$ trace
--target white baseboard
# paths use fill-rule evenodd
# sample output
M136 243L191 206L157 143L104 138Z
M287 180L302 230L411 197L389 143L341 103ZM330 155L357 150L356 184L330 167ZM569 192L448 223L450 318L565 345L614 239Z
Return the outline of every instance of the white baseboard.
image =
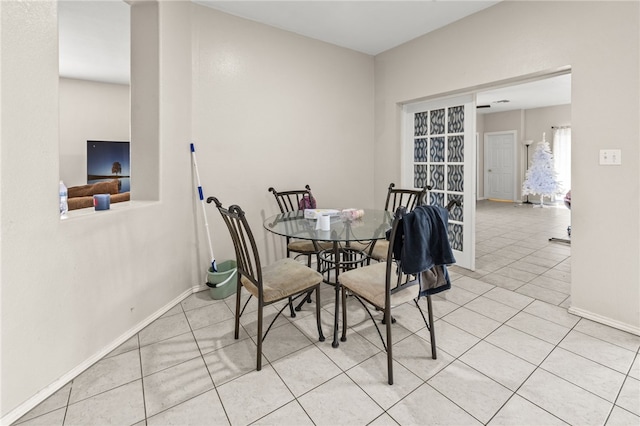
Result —
M640 327L620 322L579 308L571 307L567 309L569 313L606 325L632 334L640 336Z
M210 288L205 284L201 284L203 285L194 286L191 291L192 293L196 293L202 291L207 290Z
M207 285L197 285L185 291L151 315L120 336L98 352L56 380L8 413L0 419L0 426L9 425L19 419L68 383L122 344L128 340L154 321L163 315L191 294L207 289Z

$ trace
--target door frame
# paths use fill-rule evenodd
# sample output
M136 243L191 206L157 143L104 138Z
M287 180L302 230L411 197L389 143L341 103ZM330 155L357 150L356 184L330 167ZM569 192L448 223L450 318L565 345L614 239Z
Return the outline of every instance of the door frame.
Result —
M512 200L510 201L516 202L518 199L517 185L519 168L517 167L518 145L517 130L508 130L510 131L484 132L484 163L483 170L484 180L483 178L484 186L484 198L489 199L488 191L489 187L489 176L487 172L487 159L489 155L489 149L488 138L491 136L509 134L513 136L513 153L512 164L513 168L512 191Z

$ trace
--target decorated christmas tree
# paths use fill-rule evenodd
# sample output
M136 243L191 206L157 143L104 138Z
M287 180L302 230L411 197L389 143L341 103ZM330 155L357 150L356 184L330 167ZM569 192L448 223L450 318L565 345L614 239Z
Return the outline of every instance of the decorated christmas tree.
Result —
M526 174L525 180L523 183L523 190L522 195L540 195L540 207L543 207L543 200L545 196L552 196L561 192L562 188L557 178L557 174L554 168L553 156L550 150L549 143L545 140L545 135L543 132L543 140L537 144L536 149L533 155L531 165Z

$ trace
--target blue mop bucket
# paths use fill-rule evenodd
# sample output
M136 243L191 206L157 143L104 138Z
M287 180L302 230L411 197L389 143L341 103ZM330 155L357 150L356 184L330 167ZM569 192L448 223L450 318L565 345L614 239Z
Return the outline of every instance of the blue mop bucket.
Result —
M212 268L208 269L206 285L209 287L211 298L218 300L223 299L235 293L237 288L237 266L235 260L227 260L217 264L217 272L213 272Z

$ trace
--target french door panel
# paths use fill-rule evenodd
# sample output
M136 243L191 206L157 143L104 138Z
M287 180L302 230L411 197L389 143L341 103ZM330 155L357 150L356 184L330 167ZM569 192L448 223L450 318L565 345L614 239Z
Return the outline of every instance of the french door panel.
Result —
M451 200L458 200L462 205L453 207L449 214L449 240L455 256L457 265L471 270L475 270L475 192L476 184L475 167L476 163L475 144L475 101L470 97L441 100L405 105L403 112L404 125L403 136L403 186L419 189L431 185L427 202L432 205L446 206Z

